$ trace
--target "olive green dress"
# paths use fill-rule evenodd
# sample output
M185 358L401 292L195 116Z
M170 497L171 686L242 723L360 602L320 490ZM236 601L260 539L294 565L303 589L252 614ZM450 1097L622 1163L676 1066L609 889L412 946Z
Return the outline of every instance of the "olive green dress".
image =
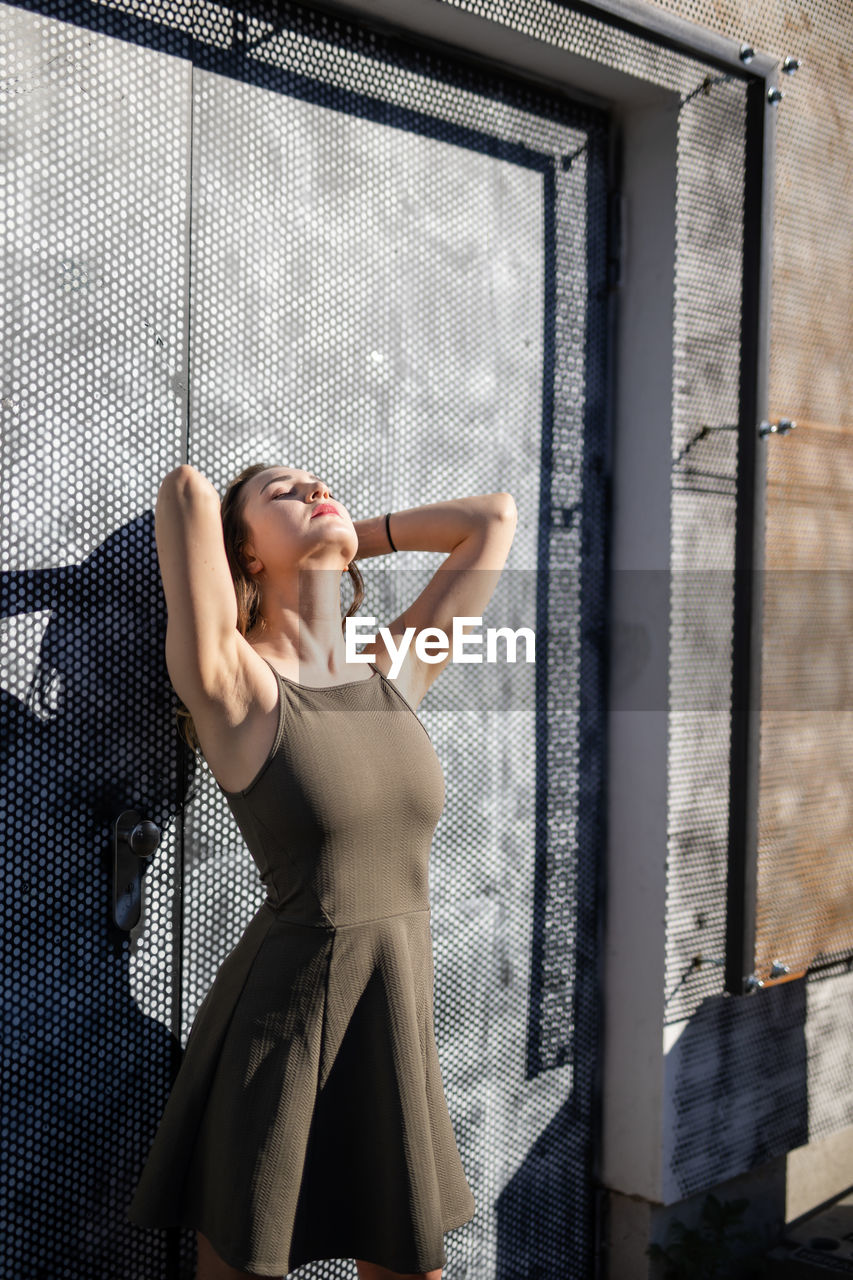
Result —
M305 687L275 672L279 684L278 727L269 756L250 786L238 792L223 791L266 887L267 897L223 962L195 1017L178 1074L130 1206L128 1219L139 1226L198 1228L226 1263L264 1276L283 1276L307 1261L338 1257L366 1259L399 1272L425 1271L446 1265L443 1233L472 1219L476 1205L461 1163L446 1103L434 1035L428 858L445 797L443 770L423 723L394 684L372 664L372 677L332 687Z

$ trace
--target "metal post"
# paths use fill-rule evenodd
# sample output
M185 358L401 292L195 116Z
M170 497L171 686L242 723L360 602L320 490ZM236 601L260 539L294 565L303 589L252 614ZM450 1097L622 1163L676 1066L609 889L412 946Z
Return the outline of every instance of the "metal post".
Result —
M756 924L762 632L765 511L766 440L759 437L759 424L767 412L769 327L769 300L775 107L768 100L769 82L759 76L747 88L744 196L744 245L742 291L739 434L735 556L732 691L725 990L733 994L746 994L755 989L754 965Z

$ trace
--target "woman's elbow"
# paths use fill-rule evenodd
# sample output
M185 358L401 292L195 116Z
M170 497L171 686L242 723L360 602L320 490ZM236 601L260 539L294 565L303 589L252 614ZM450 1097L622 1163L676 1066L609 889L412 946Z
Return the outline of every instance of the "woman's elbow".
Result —
M510 523L517 523L518 515L517 507L514 499L510 493L506 492L500 492L495 495L495 511L497 516L503 521Z
M165 475L160 485L159 494L165 497L174 495L180 498L192 497L200 493L213 494L219 501L212 483L190 464L180 464Z

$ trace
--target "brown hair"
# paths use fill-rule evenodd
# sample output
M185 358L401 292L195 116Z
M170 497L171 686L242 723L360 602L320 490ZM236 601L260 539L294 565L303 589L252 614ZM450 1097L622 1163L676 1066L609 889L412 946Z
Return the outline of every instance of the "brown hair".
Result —
M261 592L258 582L246 569L242 553L248 531L244 518L245 484L254 476L276 464L258 463L245 468L229 484L221 501L221 515L225 548L237 602L237 629L243 637L256 625L263 631L265 623L259 612ZM179 699L176 713L180 732L195 753L201 750L191 714ZM352 561L347 568L353 585L354 595L352 603L342 617L342 631L345 631L346 619L356 613L364 598L364 585L362 576L356 564Z

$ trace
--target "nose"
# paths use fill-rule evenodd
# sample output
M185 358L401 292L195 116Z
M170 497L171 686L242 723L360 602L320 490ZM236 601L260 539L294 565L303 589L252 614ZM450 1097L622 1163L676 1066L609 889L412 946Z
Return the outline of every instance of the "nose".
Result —
M309 496L313 499L317 494L321 494L327 498L329 495L329 490L327 485L321 481L314 481L311 486Z

